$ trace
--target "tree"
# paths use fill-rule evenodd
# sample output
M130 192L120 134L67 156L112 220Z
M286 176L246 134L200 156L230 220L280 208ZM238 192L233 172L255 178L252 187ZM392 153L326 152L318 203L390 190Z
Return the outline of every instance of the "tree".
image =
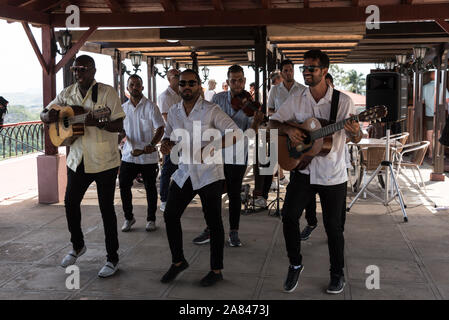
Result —
M342 79L344 78L345 74L344 70L337 65L335 64L331 64L328 72L333 78L334 86L338 87L342 87L343 85Z
M346 73L342 80L344 86L350 91L354 93L360 94L364 91L365 83L365 77L363 73L358 73L356 70L352 69Z

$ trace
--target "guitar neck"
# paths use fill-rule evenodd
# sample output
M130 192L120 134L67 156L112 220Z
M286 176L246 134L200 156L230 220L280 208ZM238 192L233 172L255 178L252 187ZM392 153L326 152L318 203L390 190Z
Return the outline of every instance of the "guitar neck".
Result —
M346 119L324 127L310 133L312 141L313 140L319 139L332 134L344 128L345 123L349 120L354 120L358 121L359 120L359 116L357 114Z
M72 117L68 119L70 126L71 124L80 123L84 123L87 116L87 113L79 115L77 115Z

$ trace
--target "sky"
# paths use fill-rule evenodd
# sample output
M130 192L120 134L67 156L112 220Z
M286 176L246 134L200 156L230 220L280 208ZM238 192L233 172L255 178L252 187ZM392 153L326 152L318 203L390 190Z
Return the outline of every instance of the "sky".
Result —
M32 93L42 94L42 69L22 26L20 23L8 23L4 20L0 20L0 41L2 49L0 52L0 71L2 76L0 78L0 96L7 92ZM96 76L96 80L113 86L112 60L109 56L81 51L80 53L90 55L95 59L97 71ZM209 79L215 79L217 83L216 93L221 91L221 83L226 80L227 67L208 67L210 70ZM375 67L371 64L361 64L357 65L345 64L338 65L345 70L355 69L366 75ZM244 67L245 75L247 79L246 84L247 89L249 89L249 84L254 81L254 72L252 68ZM167 80L157 76L157 95L164 91L168 84ZM143 78L145 88L147 87L147 80L146 63L142 63L141 70L138 74ZM41 47L41 29L31 27L33 33L37 43ZM63 87L62 82L62 69L57 74L57 92L61 91ZM303 79L299 70L298 66L295 66L295 78L299 83L304 83ZM128 70L132 70L131 60L127 59L124 62ZM62 57L58 54L56 58L58 62ZM163 70L162 66L158 66L159 70ZM13 101L10 101L11 104L17 104ZM144 94L148 93L145 89ZM203 86L207 86L206 82ZM127 77L125 74L125 81Z

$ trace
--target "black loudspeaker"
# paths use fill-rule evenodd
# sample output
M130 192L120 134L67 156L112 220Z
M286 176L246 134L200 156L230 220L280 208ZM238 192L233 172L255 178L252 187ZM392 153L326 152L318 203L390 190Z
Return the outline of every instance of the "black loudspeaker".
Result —
M407 85L407 77L395 72L380 72L378 73L372 73L367 75L366 84L366 106L369 108L379 105L384 105L387 107L388 111L387 117L382 119L383 122L397 122L406 119L407 115L407 104L408 100Z

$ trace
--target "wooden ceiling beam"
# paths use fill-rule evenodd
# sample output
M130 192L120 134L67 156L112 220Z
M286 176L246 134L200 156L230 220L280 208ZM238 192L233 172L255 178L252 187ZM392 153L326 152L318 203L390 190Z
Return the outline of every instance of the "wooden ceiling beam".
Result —
M53 0L32 0L25 2L18 6L19 7L30 10L35 11L44 12L61 6L65 3L69 4L69 1L67 0L51 1Z
M177 26L181 27L192 26L206 26L212 24L216 26L251 26L277 24L302 23L322 23L330 21L337 22L356 22L365 23L367 16L365 7L331 7L309 8L269 9L245 9L236 11L236 14L223 15L220 11L174 11L139 13L81 13L80 21L82 27L97 26L107 27L158 26ZM400 5L392 5L378 6L381 13L382 21L420 21L440 19L445 19L449 17L449 3L434 3L432 4ZM64 27L67 16L62 14L51 14L52 27ZM174 3L166 0L162 3Z
M262 7L265 9L270 9L272 6L271 0L261 0Z
M212 0L213 4L215 10L219 11L223 11L225 10L222 0Z
M449 23L443 19L437 19L435 22L448 34L449 34Z
M21 22L27 36L39 62L40 63L43 70L48 74L49 74L49 69L42 54L29 26L27 22Z
M83 35L79 40L79 41L72 45L72 46L63 57L56 65L54 71L55 75L71 58L73 58L78 51L84 44L92 33L96 31L97 27L90 27Z
M18 21L31 23L37 25L50 25L50 15L45 13L37 12L24 8L14 7L16 6L4 5L0 4L0 18L7 20ZM64 24L65 26L65 21Z
M104 1L110 9L112 13L120 13L124 12L124 10L123 8L117 0L104 0Z
M176 6L176 4L174 0L160 0L160 2L165 12L173 12L177 11Z

